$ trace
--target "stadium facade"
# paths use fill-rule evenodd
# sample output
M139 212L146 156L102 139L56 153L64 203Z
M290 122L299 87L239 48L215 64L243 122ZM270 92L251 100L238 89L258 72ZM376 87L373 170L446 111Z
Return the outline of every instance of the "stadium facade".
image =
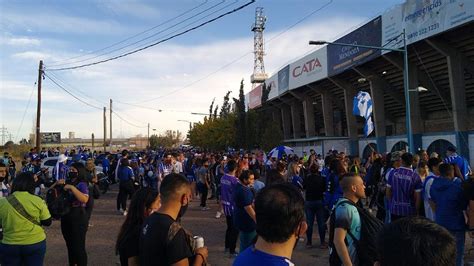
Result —
M324 154L329 150L334 149L365 157L375 148L379 153L407 149L406 110L403 79L403 53L329 44L287 65L265 81L266 86L271 88L267 102L262 104L262 86L258 86L246 95L249 109L270 109L273 121L280 126L284 136L284 142L295 149L298 154L313 148L318 153ZM394 48L403 48L403 38L401 34L405 29L408 48L409 100L415 150L422 149L444 155L448 146L452 145L474 165L474 0L410 0L394 7L333 42ZM374 133L365 138L363 131L365 120L353 115L353 97L360 91L370 92L373 102ZM317 37L316 33L302 42L306 42Z

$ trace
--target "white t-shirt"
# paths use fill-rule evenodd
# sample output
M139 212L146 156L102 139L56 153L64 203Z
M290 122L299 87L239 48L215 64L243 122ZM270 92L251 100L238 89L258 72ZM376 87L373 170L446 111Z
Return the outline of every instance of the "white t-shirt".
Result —
M424 190L423 199L425 211L425 217L431 220L431 221L435 221L435 212L434 212L429 204L429 200L431 199L430 190L434 180L438 177L432 173L430 173L427 178L428 179L424 184ZM435 178L430 178L432 176Z

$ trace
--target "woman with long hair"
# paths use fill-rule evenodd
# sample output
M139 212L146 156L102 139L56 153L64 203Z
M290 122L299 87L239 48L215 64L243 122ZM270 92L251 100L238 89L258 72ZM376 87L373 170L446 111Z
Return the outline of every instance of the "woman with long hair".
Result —
M96 167L92 158L91 158L86 161L86 163L85 167L88 173L87 179L88 183L89 195L89 199L86 205L86 209L88 220L89 223L90 219L93 210L94 204L93 190L96 183L97 183L98 177L97 179Z
M160 199L157 191L151 188L142 188L137 191L132 198L126 218L119 232L115 248L117 253L120 255L120 261L122 266L139 266L139 239L141 227L146 217L147 217L153 212L159 209L160 205Z
M300 166L299 166L298 162L291 162L288 167L287 177L287 181L293 184L298 190L302 191L303 189L303 180L299 174L300 170Z
M88 227L88 219L86 209L86 205L89 199L88 179L87 181L88 172L82 163L77 162L72 164L69 170L67 184L64 179L59 180L55 183L58 185L64 185L64 189L70 193L71 209L67 214L61 217L61 231L67 246L69 265L75 265L80 266L87 265L87 253L85 247L86 234Z
M117 172L117 176L119 180L119 192L117 196L117 210L125 216L127 215L127 199L133 195L134 189L134 184L133 184L135 177L129 161L127 158L123 158L120 162Z

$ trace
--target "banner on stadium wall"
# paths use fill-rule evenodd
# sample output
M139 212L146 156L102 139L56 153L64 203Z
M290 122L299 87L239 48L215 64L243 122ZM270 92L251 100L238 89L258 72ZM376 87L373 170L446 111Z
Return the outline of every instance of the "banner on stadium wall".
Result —
M401 34L404 28L406 32L407 44L413 43L432 36L468 22L474 20L474 1L470 0L408 0L404 4L398 5L384 13L382 16L382 45L387 44L395 37ZM386 47L398 48L403 46L402 42L393 41ZM385 53L390 51L383 51Z
M41 134L40 132L41 142L43 144L57 144L61 143L61 133L59 132L42 132Z
M381 55L381 51L377 49L373 49L335 45L327 45L328 75L333 76L338 74L348 69L373 59ZM377 17L359 28L335 41L335 42L344 43L375 46L379 47L382 41L381 34L381 16Z
M287 91L289 88L289 71L290 65L288 65L282 69L278 72L278 94L280 95Z
M276 74L266 80L265 83L267 87L267 89L270 88L270 91L268 96L268 100L270 100L277 97L278 95L278 75Z
M261 103L262 94L262 90L263 86L261 85L259 85L252 90L250 91L249 96L249 105L248 103L249 109L253 109L257 107L261 106L262 102Z
M322 47L322 48L310 54L295 62L290 64L290 71L289 90L294 89L319 80L323 79L327 77L327 51L326 47Z

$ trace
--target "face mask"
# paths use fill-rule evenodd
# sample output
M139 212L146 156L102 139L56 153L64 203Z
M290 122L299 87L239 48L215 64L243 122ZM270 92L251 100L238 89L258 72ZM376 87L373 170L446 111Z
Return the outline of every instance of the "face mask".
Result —
M70 180L74 180L78 178L78 173L76 172L69 172L68 177Z
M187 204L183 206L183 204L181 207L177 217L178 219L182 217L183 217L187 210L189 203L187 203Z

